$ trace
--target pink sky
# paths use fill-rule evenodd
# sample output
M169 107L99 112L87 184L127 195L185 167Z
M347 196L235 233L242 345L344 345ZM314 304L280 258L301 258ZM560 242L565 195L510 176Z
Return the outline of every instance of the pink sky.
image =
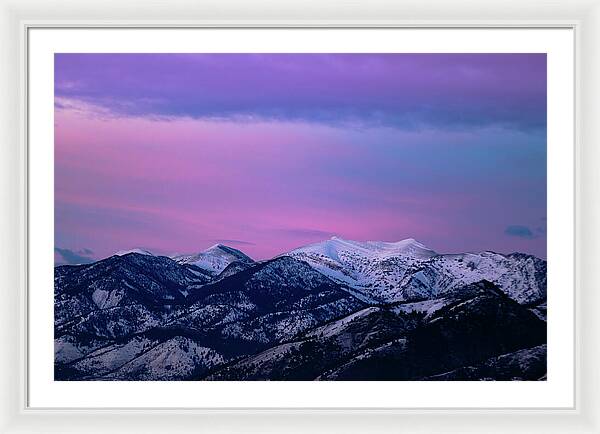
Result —
M342 120L317 120L304 116L231 115L205 116L165 113L128 113L106 106L98 96L91 98L82 91L82 95L57 93L55 119L55 246L75 253L100 258L122 249L141 247L160 253L197 252L219 242L239 249L257 259L268 258L301 245L326 239L334 235L349 239L394 241L413 237L439 252L486 250L505 252L521 251L545 257L545 131L490 123L474 126L428 125L417 128L395 125L387 121L362 123L353 116Z

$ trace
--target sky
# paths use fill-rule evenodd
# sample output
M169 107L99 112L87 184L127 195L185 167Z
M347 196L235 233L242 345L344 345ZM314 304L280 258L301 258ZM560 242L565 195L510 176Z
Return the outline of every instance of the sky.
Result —
M218 243L234 247L257 259L266 259L289 250L336 236L344 239L394 241L413 237L439 253L492 250L499 253L522 252L546 258L546 54L55 54L55 260L59 263L80 263L106 257L119 250L141 247L159 254L198 252Z

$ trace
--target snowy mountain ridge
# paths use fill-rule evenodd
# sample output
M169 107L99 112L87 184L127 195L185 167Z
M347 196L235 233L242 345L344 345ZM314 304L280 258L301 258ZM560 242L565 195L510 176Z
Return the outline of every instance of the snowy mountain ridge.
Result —
M510 296L521 303L534 303L546 297L546 262L531 255L517 254L503 255L487 251L479 253L440 254L411 238L396 242L386 242L372 241L361 242L332 237L331 239L292 250L284 255L304 261L336 282L347 285L358 298L374 302L393 302L429 299L459 286L485 280L498 284Z
M175 380L206 379L229 380L269 380L419 379L442 375L455 379L470 378L540 379L544 377L546 332L546 261L524 254L501 255L490 252L441 255L412 239L397 242L351 241L334 237L258 263L238 250L218 244L194 255L161 256L145 251L125 251L90 264L57 266L54 273L54 320L55 380ZM524 369L518 362L535 355Z
M346 240L335 236L327 240L301 247L293 250L285 255L292 256L300 252L326 256L333 260L340 261L340 255L343 256L348 253L355 252L367 257L376 258L385 258L393 256L404 255L419 258L428 258L437 255L437 253L416 240L411 238L395 242L371 241L360 241Z
M217 275L220 273L232 263L249 264L255 263L251 258L239 250L222 244L217 244L197 253L164 255L180 264L185 264L195 266L207 272L212 275ZM163 256L142 248L133 248L126 250L120 250L114 253L115 256L124 256L133 253L149 256Z

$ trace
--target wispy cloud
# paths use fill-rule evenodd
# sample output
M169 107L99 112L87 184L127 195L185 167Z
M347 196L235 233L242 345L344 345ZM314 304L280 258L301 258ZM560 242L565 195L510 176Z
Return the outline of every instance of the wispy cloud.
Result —
M332 232L315 229L305 228L287 228L278 230L276 231L286 235L300 237L310 237L327 238L331 236Z
M255 243L241 240L231 239L212 239L209 241L225 244L237 245L242 246L253 246L257 245Z
M93 262L95 259L90 255L93 255L93 251L87 248L85 248L75 251L66 248L54 247L55 256L55 265L67 265L85 264Z
M536 237L532 230L529 227L520 225L511 225L505 228L505 235L527 239L532 239Z

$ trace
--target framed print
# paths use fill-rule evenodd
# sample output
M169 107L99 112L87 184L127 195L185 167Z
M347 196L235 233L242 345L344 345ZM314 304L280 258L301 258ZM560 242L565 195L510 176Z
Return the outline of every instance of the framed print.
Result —
M4 316L18 346L4 371L13 373L6 389L7 425L24 424L29 431L44 430L38 422L81 425L86 416L99 422L87 431L130 431L137 422L147 431L164 432L178 416L185 420L175 430L240 431L269 424L267 432L380 430L479 431L493 422L491 432L598 432L591 409L597 400L597 379L593 373L594 348L581 346L597 337L597 320L588 314L598 300L588 291L595 279L586 255L596 245L593 201L583 201L595 154L584 145L595 132L582 129L582 118L594 114L595 78L581 80L598 66L585 54L592 30L579 21L557 21L469 25L318 21L155 23L86 24L21 22L21 94L20 144L12 159L23 164L5 172L21 181L19 191L12 183L15 206L6 210L20 254L6 274L21 291L11 295L22 307Z
M161 389L152 406L239 407L453 407L487 405L494 407L571 407L573 398L572 292L553 290L573 283L573 262L553 259L572 255L573 232L559 229L558 222L572 226L572 172L564 169L574 150L561 144L572 139L573 31L568 29L448 29L442 45L434 29L292 29L146 29L141 44L118 29L31 29L28 34L30 79L30 147L42 142L46 117L55 143L36 147L29 160L40 175L30 180L32 243L54 233L54 263L47 268L46 248L32 246L30 260L39 272L31 276L29 308L38 320L30 322L30 405L101 406L95 388L121 391L112 405L136 406L141 387ZM54 221L43 218L42 199L54 209ZM159 51L144 52L148 40L163 41ZM35 291L46 281L54 283L54 291ZM405 401L392 392L399 387L409 392ZM189 398L199 383L208 393ZM54 69L54 83L48 82L45 64ZM54 98L46 105L41 98L49 90ZM40 176L53 156L47 180ZM456 388L473 391L457 399ZM53 339L47 339L48 324L54 324ZM369 393L347 394L349 386ZM54 121L41 111L52 107ZM499 382L509 394L502 398ZM494 40L503 51L493 52Z

